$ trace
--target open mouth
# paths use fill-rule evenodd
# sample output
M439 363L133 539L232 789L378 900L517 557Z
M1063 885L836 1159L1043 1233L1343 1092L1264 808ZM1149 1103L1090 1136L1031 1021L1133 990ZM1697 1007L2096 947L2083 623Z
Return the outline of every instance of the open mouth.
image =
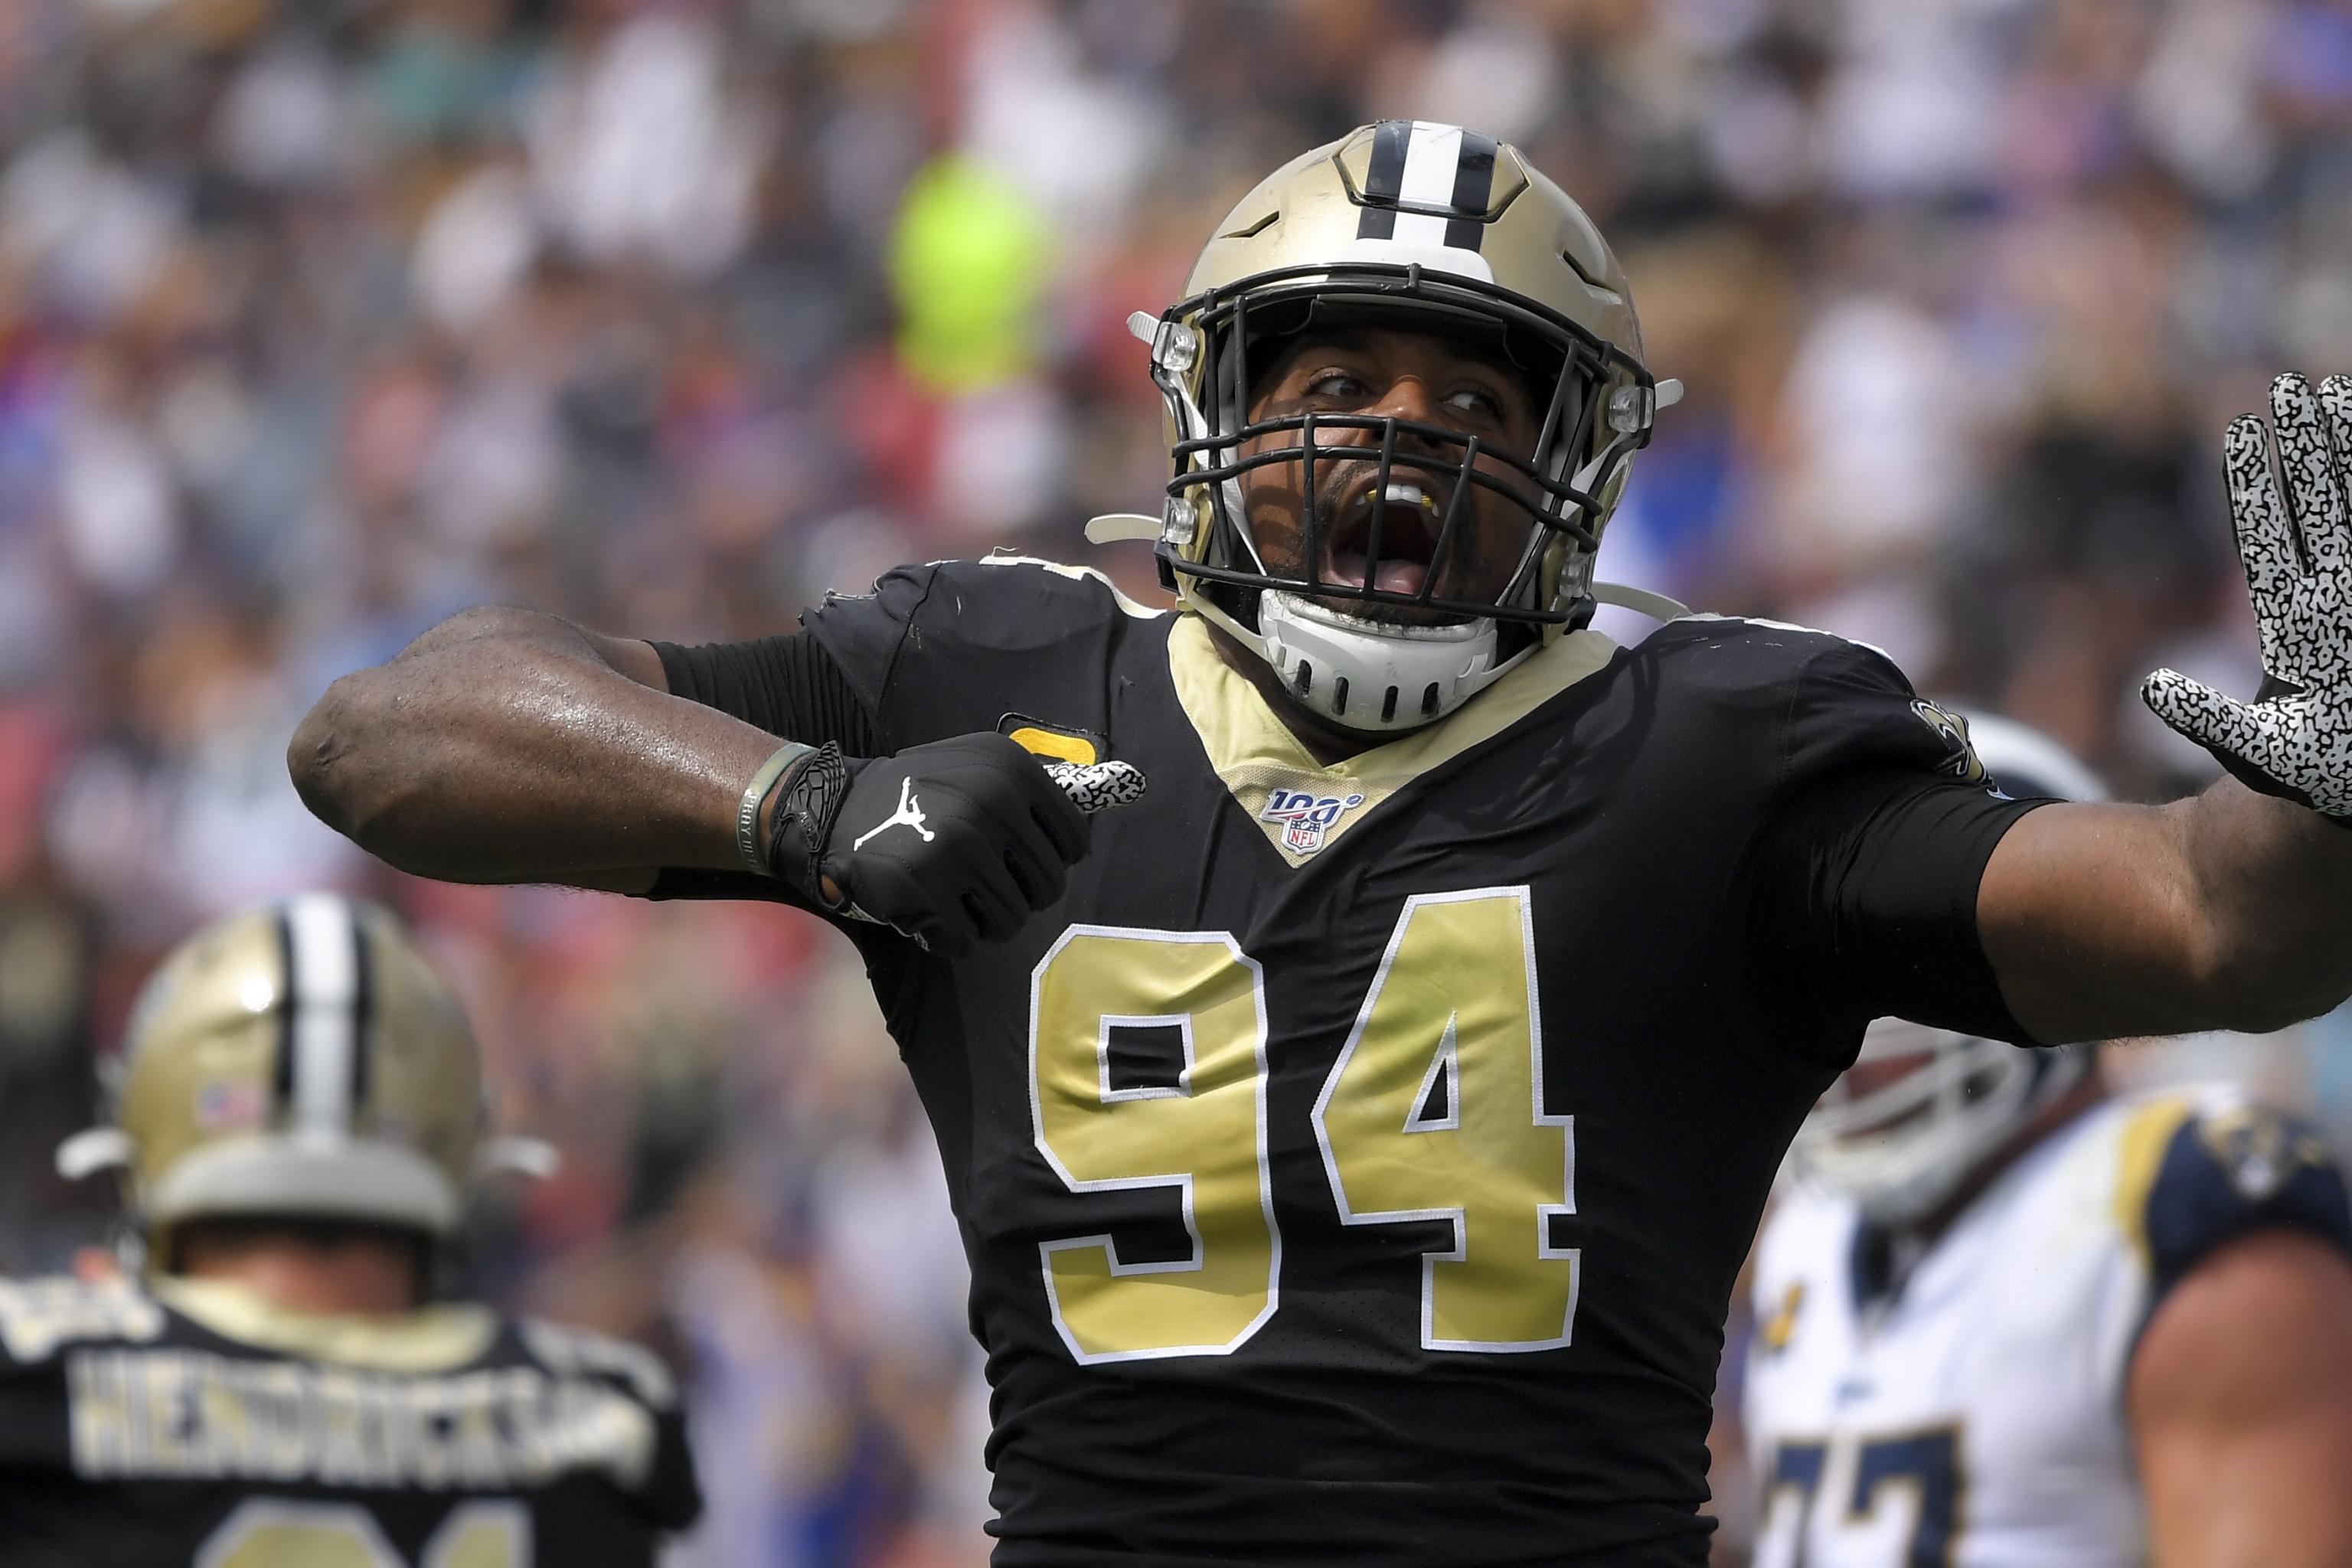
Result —
M1443 498L1429 487L1414 481L1391 479L1382 489L1371 479L1355 485L1332 522L1323 569L1328 579L1339 584L1403 594L1420 594L1432 575L1443 514Z

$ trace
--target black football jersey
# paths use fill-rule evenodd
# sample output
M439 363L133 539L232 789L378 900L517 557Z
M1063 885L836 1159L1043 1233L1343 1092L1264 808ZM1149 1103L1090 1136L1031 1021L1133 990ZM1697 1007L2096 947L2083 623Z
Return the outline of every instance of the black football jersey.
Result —
M934 1126L973 1271L971 1321L989 1358L999 1563L1697 1564L1706 1559L1706 1437L1726 1304L1776 1167L1797 1123L1852 1052L1868 1010L1779 958L1787 934L1758 936L1759 911L1805 900L1757 884L1767 823L1812 780L1864 768L1953 784L1993 808L1958 728L1874 651L1799 627L1692 616L1625 650L1588 630L1552 642L1443 722L1325 767L1299 746L1193 616L1148 612L1087 571L1003 558L908 569L803 616L866 712L880 751L993 729L1051 758L1123 758L1149 778L1141 802L1099 816L1063 900L1010 942L944 963L872 926L851 931Z
M665 1536L691 1523L701 1505L671 1380L644 1349L548 1323L502 1321L478 1307L435 1307L392 1321L312 1318L273 1312L234 1287L166 1282L154 1289L47 1279L0 1282L0 1563L31 1568L649 1568Z

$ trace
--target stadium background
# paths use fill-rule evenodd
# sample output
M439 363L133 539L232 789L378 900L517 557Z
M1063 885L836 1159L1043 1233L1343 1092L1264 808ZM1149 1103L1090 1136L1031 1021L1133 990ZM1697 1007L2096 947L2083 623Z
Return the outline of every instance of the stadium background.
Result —
M689 1563L926 1566L976 1562L983 1409L961 1310L962 1269L927 1137L845 945L790 912L424 884L388 874L305 816L284 776L285 737L324 685L469 602L515 601L614 629L692 641L754 636L895 563L1013 546L1098 563L1148 595L1143 547L1088 552L1077 531L1094 510L1152 509L1165 458L1128 310L1168 304L1209 224L1261 173L1306 146L1381 114L1465 121L1519 142L1595 214L1633 277L1654 370L1686 381L1611 534L1602 575L1876 640L1932 691L1997 703L2054 731L2143 797L2200 783L2207 764L2137 710L2136 679L2159 661L2251 691L2253 642L2217 484L2219 429L2281 369L2352 370L2352 9L2276 0L7 0L0 5L0 1268L49 1269L101 1232L106 1205L48 1173L47 1150L90 1114L89 1076L153 956L206 914L314 885L370 892L408 912L474 1002L503 1125L555 1138L564 1173L485 1214L478 1271L498 1300L664 1341L691 1365L711 1520ZM2136 1074L2239 1073L2352 1131L2352 1030L2331 1019L2281 1043L2207 1042L2133 1056Z

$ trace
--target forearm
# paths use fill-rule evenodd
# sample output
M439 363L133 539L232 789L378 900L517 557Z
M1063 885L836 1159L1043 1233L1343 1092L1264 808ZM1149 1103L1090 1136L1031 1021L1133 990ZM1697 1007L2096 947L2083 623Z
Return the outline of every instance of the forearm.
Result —
M2326 1011L2352 994L2352 831L2308 809L2254 791L2226 776L2179 808L2183 843L2198 899L2197 924L2206 934L2206 969L2210 988L2233 1013L2230 1026L2256 1030L2273 1028Z
M639 889L659 867L736 867L734 810L744 784L778 742L772 734L624 673L589 635L556 618L515 609L478 609L442 622L389 663L337 680L306 718L289 748L289 766L306 804L330 824L398 868L443 879L475 882L553 881ZM641 674L657 681L660 668L647 648Z
M2352 834L2293 804L2253 793L2226 776L2199 796L2161 807L2066 805L2035 810L2010 829L1987 867L1979 896L1979 935L2012 1011L2040 1039L2055 1042L2224 1028L2261 1033L2327 1010L2352 989Z

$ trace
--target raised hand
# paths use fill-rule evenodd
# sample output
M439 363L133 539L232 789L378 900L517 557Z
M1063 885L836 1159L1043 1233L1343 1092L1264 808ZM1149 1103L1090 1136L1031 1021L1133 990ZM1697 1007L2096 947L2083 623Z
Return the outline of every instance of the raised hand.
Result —
M2225 468L2234 530L2258 624L2264 681L2251 702L2229 697L2168 668L2150 674L2141 690L2145 701L2170 727L2205 748L2246 785L2352 823L2352 377L2330 375L2315 393L2303 376L2291 374L2275 378L2270 395L2272 423L2286 489L2283 499L2263 424L2251 413L2233 420L2225 435Z

